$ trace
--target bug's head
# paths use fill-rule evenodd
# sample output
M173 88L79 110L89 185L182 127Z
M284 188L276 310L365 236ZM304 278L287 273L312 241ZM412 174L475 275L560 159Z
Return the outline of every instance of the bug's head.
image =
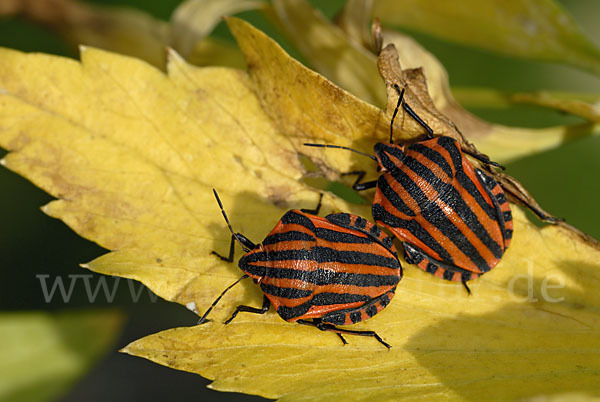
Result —
M258 247L252 250L251 250L241 257L238 264L240 269L247 275L254 280L255 283L261 283L262 278L266 276L266 267L264 266L265 258L266 258L265 253L262 248Z
M379 170L383 172L387 171L391 171L395 169L402 163L405 156L404 147L406 146L402 145L381 143L377 143L374 148Z

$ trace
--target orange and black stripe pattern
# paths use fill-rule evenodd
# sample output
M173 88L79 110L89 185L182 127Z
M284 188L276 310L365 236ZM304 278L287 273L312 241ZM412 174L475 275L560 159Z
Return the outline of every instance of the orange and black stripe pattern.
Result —
M458 142L451 138L442 136L409 145L376 144L375 149L377 161L383 174L379 177L372 211L375 221L391 230L403 243L407 262L415 264L430 273L444 279L465 282L489 271L498 263L511 240L513 228L511 211L501 186L491 177L479 169L475 169L463 153Z
M279 315L288 322L303 319L320 318L321 322L339 325L356 323L374 315L388 304L402 275L402 270L391 238L375 225L358 216L345 213L333 214L323 218L297 210L287 212L260 245L243 256L239 262L240 268L257 282Z

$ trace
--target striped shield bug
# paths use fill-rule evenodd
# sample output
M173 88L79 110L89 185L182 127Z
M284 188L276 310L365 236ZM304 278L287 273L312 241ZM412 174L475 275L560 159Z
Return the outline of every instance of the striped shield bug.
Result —
M433 131L403 100L404 91L395 85L400 97L392 117L389 143L377 143L374 148L375 157L346 147L320 144L304 144L310 146L340 148L349 150L368 156L377 162L380 175L376 181L361 182L366 172L361 171L346 173L358 175L353 187L357 191L377 187L371 211L376 223L389 229L403 244L406 261L440 278L462 282L469 294L470 290L466 282L487 272L496 266L510 243L513 229L512 214L503 189L490 175L472 165L455 139L447 136L433 137ZM407 145L394 144L392 140L394 119L400 106L427 130L427 139ZM501 166L479 155L468 154L490 165Z
M271 304L284 320L313 326L321 330L335 332L346 345L343 335L357 335L374 337L386 347L391 348L376 332L341 329L336 326L357 323L371 317L388 305L402 276L402 271L392 239L377 226L358 216L345 213L331 214L325 217L316 216L321 206L321 198L315 210L289 210L260 244L255 244L242 234L234 232L217 193L213 191L227 225L232 235L228 257L213 253L224 261L233 262L235 243L239 243L245 252L238 264L244 275L222 292L199 321L204 322L208 314L228 290L241 280L249 277L260 286L264 294L262 308L239 305L225 324L229 323L241 312L263 314L267 312Z

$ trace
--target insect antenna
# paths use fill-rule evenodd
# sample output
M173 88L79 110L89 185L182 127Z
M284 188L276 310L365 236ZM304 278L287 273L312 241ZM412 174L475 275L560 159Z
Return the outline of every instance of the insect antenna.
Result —
M244 251L248 252L257 246L240 233L235 233L233 230L229 220L224 209L221 201L215 189L213 189L213 192L220 208L223 216L229 229L233 236L238 242L241 246Z
M424 121L417 114L403 99L404 92L404 88L400 89L400 87L396 84L394 84L396 91L400 94L398 104L396 107L394 114L392 118L392 123L398 109L398 105L401 104L404 110L427 131L427 138L433 138L434 133L432 128Z
M224 295L226 293L233 287L239 283L240 281L249 277L246 273L232 284L227 287L218 297L211 305L201 318L199 319L197 324L199 325L207 321L207 317L208 315Z
M347 147L343 146L326 144L305 143L304 143L303 145L306 146L313 147L334 148L348 150L364 156L366 156L376 161L376 160L375 156Z
M213 192L228 227L233 236L241 246L244 251L248 252L257 246L249 240L244 236L240 234L234 232L223 206L221 201L216 190L213 188ZM201 318L199 319L198 324L201 324L207 321L207 316L218 303L223 296L233 287L239 283L240 281L249 277L246 273L232 284L227 287L217 298L211 305ZM232 245L230 253L231 260L233 256L233 238L232 241ZM223 257L220 258L227 260Z
M395 88L399 93L399 96L398 101L393 113L390 124L390 138L389 143L393 145L393 124L398 111L403 101L405 89L403 88L400 90L399 86L396 84L394 84Z

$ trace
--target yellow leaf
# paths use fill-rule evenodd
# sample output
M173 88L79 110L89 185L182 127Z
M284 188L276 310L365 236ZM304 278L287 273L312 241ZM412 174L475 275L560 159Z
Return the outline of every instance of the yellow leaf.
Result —
M337 150L306 150L300 143L317 140L347 145L370 145L388 135L390 115L347 93L289 57L276 43L243 21L232 18L227 21L247 60L249 74L229 68L193 68L172 52L166 76L140 61L92 49L83 49L81 62L0 49L0 145L10 150L3 163L59 199L44 207L46 212L65 221L73 230L113 251L86 265L97 272L139 279L159 295L201 313L240 275L239 269L209 254L213 249L227 254L230 237L210 190L218 189L235 230L258 242L265 237L286 209L315 206L318 191L300 182L305 172L298 152L320 158L322 168L334 174L352 166L373 169L371 159ZM211 322L195 327L173 329L135 341L123 350L178 369L199 373L215 381L212 388L290 399L367 399L390 400L412 397L483 399L493 395L501 400L562 392L597 393L600 369L599 308L599 251L560 227L535 228L514 206L515 233L512 245L496 269L470 284L475 296L468 297L460 284L443 281L405 264L405 276L391 305L371 319L351 328L375 330L393 346L390 352L370 338L350 337L343 347L336 335L285 322L272 312L262 316L242 314L228 326L221 324L237 304L261 305L261 290L247 281L231 290L210 314ZM338 210L369 216L369 206L349 204L325 192L323 214ZM411 93L415 100L427 93Z
M53 400L60 396L76 378L82 375L105 351L111 347L123 323L123 315L116 311L89 310L85 311L55 313L33 312L0 312L0 388L0 400L5 401L36 401Z
M287 55L283 49L264 34L238 19L230 18L228 24L246 58L249 74L256 86L256 91L265 111L279 130L305 154L325 162L320 166L325 169L329 166L338 166L340 171L349 171L355 158L338 152L325 152L302 146L303 143L318 139L322 142L370 150L376 141L389 137L389 121L379 109L359 99L338 87L324 77L305 67ZM367 137L363 136L366 132L371 134Z
M451 399L484 400L493 395L494 399L511 400L543 394L574 391L596 394L600 391L597 379L600 372L600 320L598 313L600 298L595 291L600 285L599 251L573 239L562 229L555 227L539 229L528 223L522 212L514 206L515 239L498 266L473 284L473 296L468 297L461 287L435 278L411 266L406 268L404 277L391 304L367 322L352 327L375 330L392 345L390 352L371 339L348 338L349 344L343 347L335 335L284 322L274 314L263 316L241 315L228 326L216 322L194 327L171 329L139 340L127 346L124 351L181 370L196 372L215 381L210 388L226 391L241 391L284 400L402 400L411 398L447 400ZM256 295L253 305L259 306L260 298Z
M490 0L486 1L470 0L443 3L433 0L376 0L374 4L372 15L380 18L383 24L392 24L426 32L441 38L514 56L538 60L553 61L571 64L600 74L600 51L583 33L571 16L555 0Z
M376 56L366 51L356 40L356 31L361 31L363 22L357 15L371 9L369 0L354 0L347 3L344 13L354 15L354 19L345 22L346 36L335 26L326 20L304 0L282 1L274 1L274 8L280 27L288 33L291 39L309 61L317 67L319 71L336 83L362 99L381 106L385 104L384 100L385 94L376 65ZM597 133L597 129L592 126L558 126L539 129L512 127L486 122L465 110L453 97L446 70L436 58L413 39L397 32L386 30L383 34L384 44L393 43L398 51L400 64L404 69L423 68L429 93L437 109L452 120L468 140L476 144L480 151L499 163L506 163L525 156L555 148L569 141ZM372 146L361 142L352 145L366 151L370 150ZM425 120L432 125L433 121Z
M360 46L353 46L348 43L343 31L335 27L317 10L311 7L306 0L274 0L273 7L277 17L278 26L288 34L294 44L319 72L369 103L382 108L386 104L385 88L379 77L375 56Z
M120 275L140 280L162 297L185 304L192 301L204 306L239 273L210 256L210 250L228 248L229 236L211 191L213 187L218 189L237 228L252 238L264 236L266 228L289 207L313 207L319 194L299 182L304 170L290 141L277 134L252 91L252 83L244 72L222 68L195 69L173 53L168 77L141 61L85 47L81 63L56 57L3 50L0 65L3 76L0 115L3 122L0 145L12 151L3 162L8 168L26 176L58 199L42 208L47 214L62 219L77 232L106 248L118 251L90 264L91 269L113 275ZM215 288L190 286L204 274ZM326 196L326 205L343 210L345 203L336 204ZM136 263L131 273L122 258ZM256 225L256 218L260 216L268 225Z

